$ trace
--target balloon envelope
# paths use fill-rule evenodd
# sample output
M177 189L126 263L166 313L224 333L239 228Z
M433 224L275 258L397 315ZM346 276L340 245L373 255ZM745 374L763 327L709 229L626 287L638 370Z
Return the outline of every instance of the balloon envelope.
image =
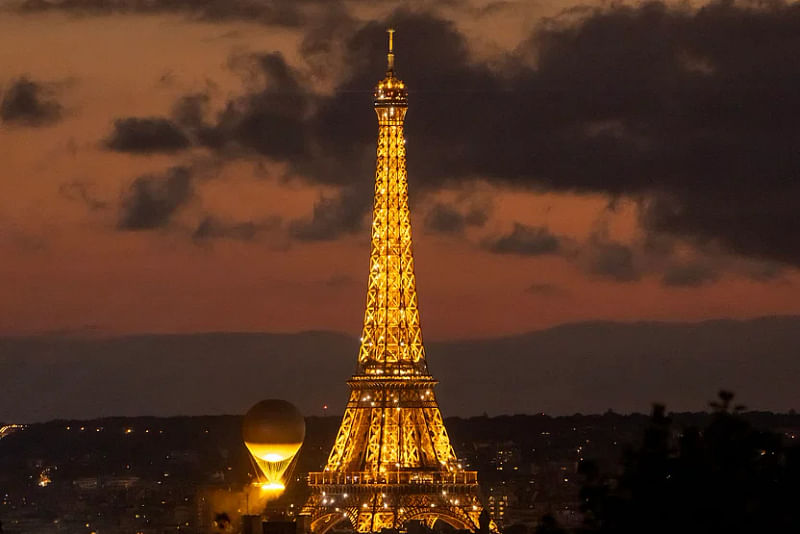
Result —
M303 417L296 407L289 402L277 399L268 399L260 402L249 409L244 418L242 430L244 442L253 456L263 461L275 463L284 461L293 457L302 445L305 435L305 422Z

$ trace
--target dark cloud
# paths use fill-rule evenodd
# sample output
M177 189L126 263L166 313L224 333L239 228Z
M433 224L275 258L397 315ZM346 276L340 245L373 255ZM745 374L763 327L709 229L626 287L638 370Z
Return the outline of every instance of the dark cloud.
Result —
M663 285L675 287L698 287L716 281L719 277L719 273L710 266L700 262L685 262L669 266L663 275L662 280Z
M466 223L464 215L451 206L441 203L436 203L428 212L424 221L425 227L429 231L442 233L459 234L463 232L466 227Z
M361 23L354 18L343 2L326 2L326 8L323 16L318 18L306 31L300 44L299 51L305 62L310 68L314 76L320 79L329 79L339 72L343 57L346 53L346 43L359 28Z
M300 6L304 3L297 0L164 0L157 1L147 0L27 0L19 5L18 10L22 12L64 11L82 15L137 14L173 13L182 14L205 21L220 21L241 20L272 25L297 26L303 22L304 17Z
M197 134L202 144L226 153L253 152L288 164L294 175L319 183L349 187L369 178L374 170L375 117L371 107L371 89L385 70L382 51L387 24L396 27L397 72L408 84L411 99L407 122L410 194L481 177L506 187L577 192L597 192L639 199L644 231L713 246L746 257L800 265L800 218L793 199L800 198L800 183L795 179L800 165L800 134L795 121L800 112L800 65L787 51L800 50L800 5L771 2L757 4L722 1L694 9L685 4L670 6L659 2L574 11L536 28L517 51L490 65L475 59L454 23L429 13L398 10L386 20L358 23L345 14L335 17L329 31L303 41L300 52L313 68L327 54L340 78L331 94L315 94L314 82L299 75L277 54L250 57L250 69L262 81L248 93L230 101L220 115ZM612 246L598 249L599 265L627 263L624 248ZM337 227L349 232L348 224L299 233L333 237ZM336 203L323 201L318 208L329 213ZM362 199L358 204L365 213L369 201Z
M568 291L562 287L549 283L532 283L525 291L530 294L545 297L562 297L568 295Z
M343 234L355 233L362 228L365 214L368 204L368 196L365 191L361 191L355 188L344 188L336 197L321 196L314 205L311 217L293 220L289 226L289 233L291 237L303 241L322 241L335 239Z
M176 123L188 128L198 129L206 126L205 118L208 111L209 101L210 100L208 94L202 93L195 93L181 97L173 106L172 115Z
M769 282L777 280L786 281L783 277L785 270L782 266L773 262L757 262L759 261L744 265L743 274L749 279L760 282Z
M541 81L559 82L558 109L568 113L563 122L591 125L564 156L581 168L543 169L555 178L580 187L645 195L642 222L648 231L692 238L697 243L718 245L737 254L800 264L800 218L790 199L799 197L800 189L794 177L800 164L797 129L792 120L800 110L796 95L800 88L800 65L786 57L786 51L800 48L800 5L776 2L761 5L720 2L695 11L658 4L598 11L576 26L558 29L538 35L543 57L536 75Z
M760 189L755 178L752 183L742 182L719 183L720 189L715 191L690 190L678 195L674 194L655 195L644 202L641 217L643 226L652 231L671 235L688 237L700 245L718 245L736 254L800 266L800 218L793 199L800 198L800 183L796 184L788 180L783 184L766 184Z
M193 239L197 241L204 241L212 239L228 239L244 241L253 241L260 233L277 228L281 222L279 217L272 217L262 221L229 222L214 216L208 215L203 218L198 225L193 233Z
M191 171L185 167L172 167L164 176L148 175L140 176L132 183L122 197L120 217L118 223L118 228L122 230L148 230L166 227L170 222L173 215L190 200L193 194L193 188Z
M246 69L248 75L258 78L260 82L259 89L240 98L229 101L226 107L219 115L216 124L202 132L201 139L206 146L219 149L242 148L279 160L301 162L308 158L308 138L304 123L313 97L300 82L297 74L286 62L280 52L243 58L238 67Z
M790 58L786 51L800 49L800 4L766 3L757 5L720 2L695 10L656 3L585 11L585 16L555 22L533 33L529 42L497 69L478 63L469 56L464 37L448 22L426 14L398 12L391 19L397 33L397 69L411 93L407 126L410 182L422 187L436 187L444 181L483 176L512 186L631 195L644 199L642 223L648 231L717 244L734 253L800 265L800 217L792 199L800 198L800 186L795 178L800 165L800 138L795 119L800 113L800 64ZM355 149L368 152L374 127L365 87L371 87L384 66L376 45L383 42L384 22L367 23L350 41L348 63L353 71L315 117L326 152L343 154L343 164L330 169L329 179L352 180L358 169L347 161ZM609 247L599 258L615 257L621 266L629 254L617 247ZM526 60L535 55L535 67Z
M561 247L561 241L559 237L551 233L547 227L540 226L534 227L514 222L514 227L510 233L502 236L487 240L483 244L486 249L494 253L533 256L558 253Z
M44 126L57 122L61 117L61 105L49 96L50 91L45 88L41 83L22 77L13 82L10 87L6 90L0 103L0 119L5 123L32 126Z
M190 141L184 132L170 120L157 117L150 117L146 118L124 118L115 120L112 133L106 140L105 144L108 148L116 151L145 154L159 152L175 152L189 147Z
M459 175L462 164L451 168L452 160L473 147L454 138L445 141L438 137L447 131L459 129L472 121L465 108L455 111L452 106L440 106L450 96L460 101L464 94L471 94L479 100L473 91L486 83L488 78L494 79L487 69L471 64L463 38L450 23L428 14L400 11L391 16L391 24L400 29L397 35L397 72L409 85L412 95L407 124L409 156L409 178L411 189L436 189L445 181ZM347 43L343 61L350 68L332 96L320 100L308 125L320 153L338 161L339 165L328 165L315 178L335 183L347 183L367 173L360 155L371 153L375 142L375 115L371 107L372 89L385 71L385 56L382 52L388 21L371 21L355 31ZM446 150L438 150L445 143Z
M62 184L59 188L59 194L67 199L79 202L85 205L91 211L95 211L103 209L107 207L108 203L97 198L91 191L91 185L81 181L75 181Z
M455 206L439 202L437 202L429 209L424 220L425 229L430 232L450 234L460 234L464 232L468 226L483 226L488 219L489 214L487 206L473 206L464 211L459 209Z
M0 214L0 245L9 247L13 250L26 253L36 253L44 251L49 248L49 243L45 236L41 233L33 232L22 227L17 221L7 218Z
M589 273L614 280L618 282L631 282L639 279L641 274L634 264L634 256L632 248L624 244L609 240L604 237L592 236L580 253L585 256L586 269Z

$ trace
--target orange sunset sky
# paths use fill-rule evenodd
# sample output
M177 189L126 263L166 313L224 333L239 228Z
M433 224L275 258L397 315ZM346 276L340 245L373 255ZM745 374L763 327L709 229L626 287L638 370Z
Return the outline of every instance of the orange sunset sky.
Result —
M584 320L691 321L725 317L741 318L800 313L800 245L796 241L796 133L782 121L798 106L771 81L797 79L774 53L797 39L768 29L773 20L797 15L788 6L580 4L567 0L519 2L176 2L160 10L136 0L1 3L0 23L0 334L19 335L66 331L101 335L152 332L360 330L367 276L369 200L377 125L371 110L371 86L383 76L384 27L396 26L397 74L409 83L407 130L414 250L423 326L428 340L498 336ZM740 56L718 45L715 35L748 16L769 38L743 31ZM179 108L191 95L193 116L181 116Z

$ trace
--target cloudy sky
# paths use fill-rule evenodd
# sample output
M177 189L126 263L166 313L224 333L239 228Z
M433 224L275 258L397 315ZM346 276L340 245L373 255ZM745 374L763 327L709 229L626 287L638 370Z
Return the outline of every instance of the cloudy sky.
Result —
M418 282L424 328L428 339L456 339L514 333L580 320L695 320L800 313L800 185L800 5L777 2L651 3L585 4L573 0L406 2L295 0L5 0L0 11L0 334L73 331L118 334L144 332L360 330L368 261L368 226L377 124L371 106L371 88L384 72L385 27L396 27L397 73L409 84L408 158Z

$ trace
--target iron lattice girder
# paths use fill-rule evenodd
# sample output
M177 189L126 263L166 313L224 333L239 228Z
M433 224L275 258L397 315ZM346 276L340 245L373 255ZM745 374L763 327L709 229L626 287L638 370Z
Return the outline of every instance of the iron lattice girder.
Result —
M428 379L390 380L379 379L374 381L366 380L351 381L351 393L339 431L325 468L331 472L394 471L399 468L408 469L420 468L448 473L459 471L461 467L451 446L432 387L436 382Z
M387 108L381 108L378 112L379 124L373 216L371 236L370 270L359 358L362 371L368 374L382 374L402 369L415 373L427 374L422 341L411 240L411 229L405 159L405 142L402 117L405 108L389 118Z
M462 470L451 472L434 471L409 469L399 469L376 474L368 471L362 472L341 472L325 471L309 473L308 482L310 487L318 487L329 492L335 492L348 493L348 488L355 492L361 489L368 492L385 491L390 487L396 490L407 489L412 493L425 493L424 489L438 488L439 491L469 492L478 488L476 471L470 471Z
M347 382L351 391L342 421L324 471L308 474L312 493L301 513L311 516L311 528L315 534L322 534L345 518L358 532L377 532L384 528L404 529L408 521L420 519L430 526L439 518L458 528L476 530L483 507L478 496L477 472L463 470L450 443L433 389L437 382L428 372L421 332L412 248L405 152L404 119L407 108L407 94L404 83L395 77L391 60L390 69L375 90L375 109L379 122L369 272L364 320L356 374Z
M301 512L310 517L313 532L322 532L345 519L358 532L377 532L385 528L403 529L411 520L422 520L431 526L435 520L443 520L457 528L477 530L479 526L479 518L482 508L478 495L477 484L465 485L452 485L434 484L415 487L399 487L392 485L356 484L336 485L323 484L314 486L314 494Z

